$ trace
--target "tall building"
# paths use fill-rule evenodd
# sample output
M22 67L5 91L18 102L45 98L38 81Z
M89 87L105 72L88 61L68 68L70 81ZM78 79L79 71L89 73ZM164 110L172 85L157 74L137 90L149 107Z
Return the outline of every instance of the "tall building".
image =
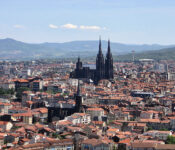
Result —
M99 41L99 51L96 58L96 72L95 81L97 81L97 82L102 79L105 79L105 68L104 57L102 52L101 43L101 38Z
M64 105L60 107L61 106L53 103L49 105L48 110L48 122L52 122L55 117L56 120L60 120L65 118L66 117L71 115L76 112L79 113L83 112L84 110L82 103L83 99L83 98L81 94L80 88L80 84L78 80L77 94L76 92L75 101L75 106L71 106L71 107L67 105L64 106Z
M113 59L110 47L110 42L108 39L108 48L105 61L105 75L106 79L113 79Z
M83 112L82 100L83 100L81 93L79 79L78 81L78 86L77 90L76 99L75 112Z
M76 64L76 68L72 73L71 71L70 76L71 78L84 79L92 79L96 85L99 81L103 79L107 79L109 80L113 79L113 59L110 46L110 40L108 40L108 46L107 53L105 58L105 60L102 52L101 37L99 40L99 50L96 59L96 68L91 68L87 66L83 66L83 65L79 57L78 56L78 60Z

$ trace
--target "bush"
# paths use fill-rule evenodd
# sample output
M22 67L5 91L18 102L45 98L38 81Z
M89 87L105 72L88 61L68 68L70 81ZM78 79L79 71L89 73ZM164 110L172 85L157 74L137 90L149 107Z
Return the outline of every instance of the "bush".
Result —
M29 91L30 89L26 87L22 87L18 89L16 93L16 96L18 100L21 100L22 98L22 93L25 91Z
M175 144L175 137L173 136L171 136L169 135L166 141L167 144Z
M15 91L14 89L6 89L0 88L0 95L4 96L5 95L14 95Z

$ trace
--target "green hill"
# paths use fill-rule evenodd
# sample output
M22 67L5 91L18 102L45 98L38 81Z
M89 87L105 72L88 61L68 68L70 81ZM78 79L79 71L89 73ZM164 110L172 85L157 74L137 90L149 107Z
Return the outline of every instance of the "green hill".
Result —
M148 59L163 60L175 60L175 47L171 47L173 48L167 48L159 50L148 51L137 53L135 53L135 60L142 59ZM131 53L124 55L114 56L114 60L121 61L131 61L133 57Z

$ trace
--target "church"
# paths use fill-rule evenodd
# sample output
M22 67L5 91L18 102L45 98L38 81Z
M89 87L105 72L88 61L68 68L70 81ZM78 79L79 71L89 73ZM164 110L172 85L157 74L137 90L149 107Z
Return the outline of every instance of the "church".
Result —
M99 50L96 59L96 68L91 68L87 66L83 66L81 61L79 57L78 60L76 64L76 68L72 73L71 71L70 76L71 78L82 79L92 79L95 84L98 84L99 81L103 79L113 80L113 59L110 46L110 42L108 39L108 44L107 53L105 59L102 52L101 39L99 39Z
M56 106L55 104L51 104L48 108L47 106L48 110L48 122L51 122L55 120L53 119L60 120L61 120L68 116L72 115L74 113L80 113L84 112L84 106L82 104L83 98L81 94L79 79L78 82L77 92L75 96L75 106L69 107L65 106L59 107L61 106Z

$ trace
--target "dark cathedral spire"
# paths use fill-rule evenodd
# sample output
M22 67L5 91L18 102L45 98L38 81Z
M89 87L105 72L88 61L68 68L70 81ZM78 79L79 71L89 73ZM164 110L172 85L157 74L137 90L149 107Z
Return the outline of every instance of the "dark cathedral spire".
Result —
M104 59L101 46L101 36L99 39L99 51L97 55L96 62L96 83L98 83L98 81L104 78L105 74L105 68Z
M105 75L106 79L113 79L113 58L111 52L110 44L110 40L108 40L108 48L105 61Z
M108 41L108 49L107 54L110 55L111 55L110 42L109 38Z
M76 99L75 112L82 112L83 111L82 104L82 98L81 94L80 85L79 79L78 78L78 83L77 90Z
M82 62L80 61L80 57L78 57L78 60L76 64L76 69L78 70L82 69Z
M78 81L77 93L77 96L81 96L81 93L79 80Z
M99 54L102 54L101 41L101 35L99 38Z

